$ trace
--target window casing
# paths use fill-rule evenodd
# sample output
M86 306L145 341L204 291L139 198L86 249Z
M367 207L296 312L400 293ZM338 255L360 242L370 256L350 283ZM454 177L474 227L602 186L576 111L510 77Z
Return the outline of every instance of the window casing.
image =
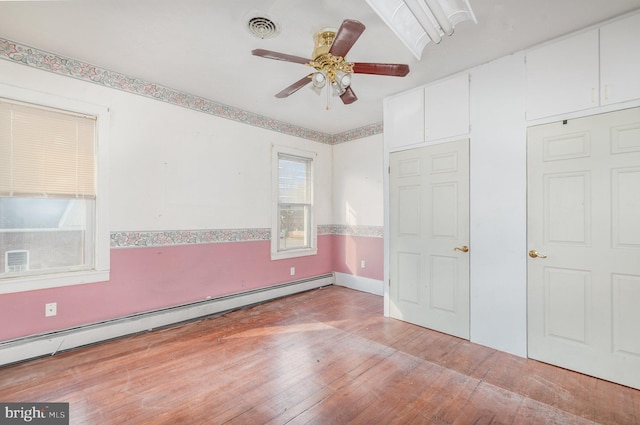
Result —
M109 237L107 208L108 132L108 112L106 108L22 89L0 85L0 261L5 262L18 258L16 252L28 251L28 265L24 267L0 265L0 294L109 280Z
M274 145L273 152L273 213L271 247L271 259L282 259L317 254L317 239L313 203L313 167L314 153Z

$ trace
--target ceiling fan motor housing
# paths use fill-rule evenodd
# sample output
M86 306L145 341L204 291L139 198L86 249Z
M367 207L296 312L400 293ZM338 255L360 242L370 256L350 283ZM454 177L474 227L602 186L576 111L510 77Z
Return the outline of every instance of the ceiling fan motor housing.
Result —
M335 83L338 78L342 87L347 87L350 83L350 75L345 77L344 75L353 73L353 64L346 61L344 57L332 55L330 50L336 36L337 30L333 28L325 28L314 34L314 49L312 54L313 60L309 62L309 65L316 69L317 73L322 73L331 83ZM314 82L319 83L319 81Z

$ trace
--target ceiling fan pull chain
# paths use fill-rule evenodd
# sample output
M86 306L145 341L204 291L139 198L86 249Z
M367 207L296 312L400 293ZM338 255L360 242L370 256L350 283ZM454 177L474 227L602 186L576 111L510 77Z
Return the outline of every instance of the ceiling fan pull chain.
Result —
M331 101L331 86L329 85L327 85L327 91L326 89L327 97L327 104L326 109L328 112L331 108L330 99Z

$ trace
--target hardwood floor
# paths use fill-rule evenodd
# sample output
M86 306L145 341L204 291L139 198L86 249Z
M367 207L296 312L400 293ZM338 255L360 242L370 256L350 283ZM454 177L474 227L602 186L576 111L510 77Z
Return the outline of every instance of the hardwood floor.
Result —
M70 424L475 424L640 424L640 391L483 347L460 339L382 316L382 297L338 287L327 287L193 322L112 341L11 366L0 368L0 402L70 402Z

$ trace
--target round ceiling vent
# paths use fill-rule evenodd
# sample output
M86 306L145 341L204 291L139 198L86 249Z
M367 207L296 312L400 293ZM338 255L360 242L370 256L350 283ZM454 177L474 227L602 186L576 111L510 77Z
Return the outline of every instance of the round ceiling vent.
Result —
M263 16L258 16L248 19L248 31L256 37L263 39L271 38L275 36L279 33L279 27L277 23L271 19Z

